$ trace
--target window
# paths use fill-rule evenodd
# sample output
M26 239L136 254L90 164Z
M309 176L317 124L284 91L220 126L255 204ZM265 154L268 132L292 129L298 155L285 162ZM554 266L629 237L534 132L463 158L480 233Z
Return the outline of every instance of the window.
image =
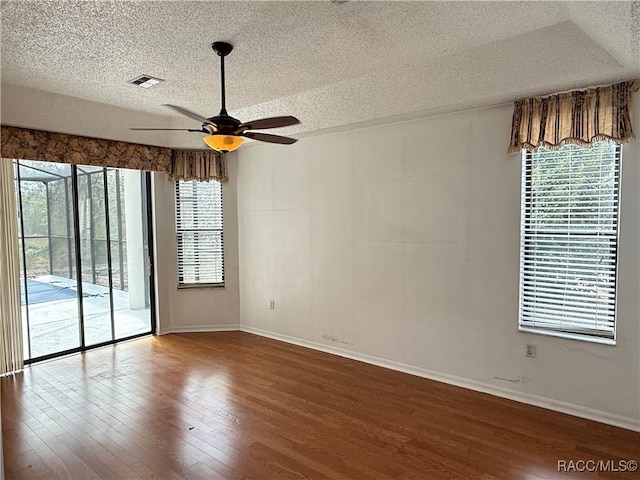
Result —
M555 151L540 148L536 153L524 152L523 160L521 216L519 326L521 331L547 334L611 344L615 344L617 254L620 172L620 148L611 142L600 142L589 148L567 145Z
M224 286L223 246L222 185L216 181L205 182L195 181L176 181L176 221L178 264L178 286Z

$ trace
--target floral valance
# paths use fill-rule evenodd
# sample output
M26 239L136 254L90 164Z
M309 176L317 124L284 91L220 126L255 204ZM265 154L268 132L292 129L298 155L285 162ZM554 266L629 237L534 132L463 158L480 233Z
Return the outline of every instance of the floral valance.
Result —
M65 134L22 128L6 126L1 126L1 158L13 158L75 164L154 171L169 173L171 165L171 149L167 148Z
M619 143L627 143L635 139L631 121L631 110L632 93L638 89L638 84L633 82L623 82L618 84L579 91L572 91L555 95L518 100L514 105L511 139L508 151L512 153L527 149L533 151L542 146L547 148L556 149L567 143L590 147L593 142L607 139Z
M213 150L204 151L190 150L173 150L171 161L170 177L174 180L199 180L203 181L214 180L224 182L228 181L226 159L223 154Z

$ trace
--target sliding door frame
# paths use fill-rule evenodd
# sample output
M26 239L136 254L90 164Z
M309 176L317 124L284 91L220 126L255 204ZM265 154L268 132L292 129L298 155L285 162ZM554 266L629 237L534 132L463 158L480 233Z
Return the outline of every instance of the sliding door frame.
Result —
M79 336L79 340L80 346L76 348L80 350L85 346L84 321L83 288L81 247L79 211L79 195L77 169L77 165L71 165L72 193L72 204L74 239L77 297ZM50 354L53 359L58 354ZM38 357L33 361L37 361L39 357Z
M145 208L147 215L147 227L146 231L147 249L147 274L149 294L149 301L151 334L155 336L157 331L156 302L155 263L154 259L155 243L153 214L152 187L151 172L146 172L141 182L144 182L146 194L142 200L146 203ZM121 243L119 243L121 251L122 251Z
M112 265L108 195L108 168L104 167L101 173L103 175L107 258L109 277L109 293L111 332L112 339L107 341L86 346L82 281L82 263L80 229L78 174L78 169L76 165L71 165L72 226L67 218L68 233L72 228L74 232L73 239L68 236L69 246L73 240L75 250L75 264L76 274L79 338L80 346L70 349L24 360L25 365L48 360L93 349L116 344L120 342L156 334L156 317L154 267L153 255L154 251L154 242L151 172L143 172L140 180L145 189L145 193L141 201L147 217L146 221L147 227L145 237L148 257L145 262L147 269L146 273L149 295L150 331L120 338L115 338ZM17 169L18 191L20 206L20 222L24 279L27 332L22 333L27 335L28 353L31 358L31 348L28 295L27 291L26 256L22 202L22 194L20 172L20 161L16 160L15 164ZM120 225L118 225L118 248L120 252L119 264L123 266ZM87 174L87 182L91 183L91 174ZM121 267L118 275L122 278L123 272ZM70 274L72 276L71 261L69 258ZM90 220L93 225L93 207ZM69 188L65 180L65 191ZM118 220L122 214L118 209ZM95 269L92 269L92 275L95 275ZM93 206L94 199L90 198ZM92 263L95 260L92 254ZM120 203L118 194L118 207ZM93 238L91 244L93 250Z
M30 331L30 323L28 303L28 281L26 273L27 269L26 254L26 247L24 221L22 187L20 168L20 160L16 159L14 164L16 169L16 173L18 194L19 214L19 222L21 246L22 268L25 274L23 279L24 283L25 313L25 317L27 328L27 350L29 358L31 358L31 341L29 333Z

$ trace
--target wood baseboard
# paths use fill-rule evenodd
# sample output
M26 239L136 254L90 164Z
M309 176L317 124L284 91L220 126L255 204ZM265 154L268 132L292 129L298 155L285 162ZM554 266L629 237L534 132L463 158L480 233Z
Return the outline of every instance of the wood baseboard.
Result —
M236 324L224 324L222 325L206 325L184 326L180 326L172 327L165 329L163 329L157 334L162 335L174 333L192 333L211 332L234 331L240 331L241 329L240 325Z

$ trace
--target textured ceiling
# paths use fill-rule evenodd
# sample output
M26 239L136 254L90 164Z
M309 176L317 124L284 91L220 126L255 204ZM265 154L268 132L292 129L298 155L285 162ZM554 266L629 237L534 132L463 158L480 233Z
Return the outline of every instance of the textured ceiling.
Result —
M178 104L209 116L219 111L219 63L209 46L214 39L232 42L236 48L227 61L227 106L231 114L243 120L290 113L302 119L302 125L283 130L292 135L334 130L343 125L365 125L510 101L519 97L640 77L640 2L382 2L354 1L338 4L328 1L266 2L207 2L137 1L133 2L21 1L2 1L2 83L15 84L142 111L172 116L161 104ZM163 78L165 82L147 91L125 83L143 73ZM191 120L176 117L175 126L193 127Z

